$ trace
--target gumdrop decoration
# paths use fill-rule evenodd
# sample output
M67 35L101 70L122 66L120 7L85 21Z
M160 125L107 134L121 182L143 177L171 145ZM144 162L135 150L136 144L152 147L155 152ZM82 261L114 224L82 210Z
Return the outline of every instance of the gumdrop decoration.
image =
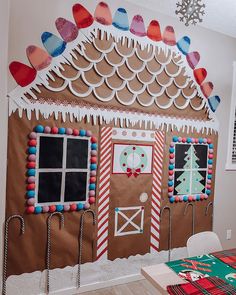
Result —
M214 86L212 82L206 82L201 85L201 90L206 98L208 98L211 94L213 90Z
M124 31L128 31L129 29L129 24L128 15L125 9L123 8L118 8L116 12L115 13L112 24L113 24L113 26L119 29Z
M167 26L164 31L163 36L163 42L168 45L171 46L172 46L176 45L176 41L174 28L171 26Z
M162 40L162 38L160 26L159 22L155 20L152 20L149 25L148 27L147 34L148 38L149 38L154 41L157 42Z
M52 57L56 57L62 54L64 51L66 47L66 42L60 39L60 38L53 34L49 32L44 32L41 37L42 42L45 48Z
M112 17L110 9L108 5L104 2L100 2L97 6L94 15L94 19L99 23L105 25L111 25L112 23Z
M134 15L130 28L130 32L137 36L142 37L146 36L146 32L143 18L141 17L143 16L137 15L135 17Z
M208 102L210 107L213 112L215 112L220 103L220 97L218 96L213 96L209 98L208 97Z
M78 29L75 24L63 18L58 18L55 23L57 29L62 38L65 42L71 42L75 40L77 38L78 34Z
M27 47L26 52L28 59L31 64L35 69L37 72L46 68L51 64L52 58L46 51L36 46L32 45L31 45Z
M192 69L195 69L200 60L200 55L199 53L195 51L196 52L191 52L186 55L186 58L189 65Z
M24 87L28 85L33 82L37 74L37 73L36 69L29 67L29 66L22 63L20 62L14 61L9 65L9 69L13 77L19 86Z
M86 28L92 25L94 20L92 15L90 13L85 7L80 4L75 4L73 7L73 13L74 19L79 29Z
M178 15L181 22L185 22L183 23L187 26L191 25L195 25L199 22L201 22L203 21L202 17L205 13L204 8L205 10L206 5L202 3L202 0L182 0L181 2L177 2L176 4L177 10L175 11L176 15Z
M180 51L185 55L189 54L188 53L191 41L189 37L185 36L177 42L177 46Z
M194 71L194 75L196 82L200 85L202 84L205 79L207 75L207 72L205 68L198 68L200 69L195 69Z

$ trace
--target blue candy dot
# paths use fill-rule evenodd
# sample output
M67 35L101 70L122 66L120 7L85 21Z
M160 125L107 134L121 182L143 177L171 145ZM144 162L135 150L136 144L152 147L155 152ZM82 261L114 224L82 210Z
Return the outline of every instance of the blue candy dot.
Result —
M212 179L212 175L210 173L207 177L208 179Z
M42 207L41 206L37 206L36 208L35 206L35 211L34 212L35 214L39 214L42 213Z
M175 149L174 148L170 148L169 151L170 153L174 153Z
M175 201L175 197L172 197L169 199L170 203L174 203Z
M115 211L118 212L119 212L119 208L115 208Z
M61 134L65 134L66 130L65 128L61 127L58 129L58 133Z
M83 207L83 203L78 203L77 206L78 211L79 210L83 210L84 206Z
M174 142L178 142L178 137L176 136L174 136L173 139Z
M97 165L95 164L91 164L90 166L90 170L96 170L97 169Z
M211 194L211 190L206 190L206 194L209 195Z
M187 202L188 200L188 196L184 196L183 199L184 202Z
M213 160L209 159L211 160L208 160L208 164L213 164Z
M92 184L89 185L89 189L91 190L95 190L96 186L93 182Z
M37 149L35 148L37 147L29 147L28 149L28 153L31 154L36 154Z
M200 201L200 195L197 195L196 198L197 201Z
M97 144L96 143L92 143L91 146L92 151L93 150L97 150Z
M199 138L198 141L200 144L204 142L203 138Z
M56 205L56 211L60 212L63 211L64 208L63 205Z
M213 149L214 145L211 143L210 145L209 143L209 148Z
M173 186L173 182L171 181L169 181L168 184L169 187Z
M44 131L44 127L41 125L37 125L35 128L35 132L39 133L43 133Z
M86 136L86 130L80 130L79 133L80 136Z
M36 172L35 173L35 169L28 169L27 174L29 176L35 176Z
M192 141L192 139L191 138L187 138L187 143L191 143Z
M32 198L35 197L35 191L34 190L31 190L27 191L27 196L28 198Z
M170 164L172 165L169 165L169 170L173 170L174 169L174 165Z

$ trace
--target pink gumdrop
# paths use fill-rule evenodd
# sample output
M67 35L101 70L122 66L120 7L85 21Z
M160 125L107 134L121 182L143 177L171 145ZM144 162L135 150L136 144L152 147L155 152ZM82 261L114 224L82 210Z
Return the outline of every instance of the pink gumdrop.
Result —
M207 143L207 139L205 137L203 140L204 143Z
M207 199L208 199L208 195L205 195L204 198Z
M73 129L71 128L66 128L66 134L68 135L72 135L73 133Z
M209 153L212 154L213 154L213 149L209 149Z
M94 197L95 196L95 192L96 191L92 190L90 191L89 192L89 197Z
M212 182L211 179L208 179L207 182L209 184L213 183Z
M207 184L206 187L207 189L211 189L211 185L209 184Z
M169 177L169 180L173 180L174 178L173 174L172 176L171 174Z
M30 176L29 178L28 176L28 183L35 183L35 177L34 176Z
M169 192L168 195L170 197L174 196L173 195L173 192Z
M43 206L42 211L45 213L49 212L49 206Z
M175 145L174 141L173 143L172 141L170 144L170 147L174 147Z
M211 164L207 166L209 167L207 168L212 169L213 165Z
M208 170L208 174L212 174L212 170Z
M27 204L30 206L34 205L35 203L35 198L31 198L27 200Z
M180 196L179 199L180 202L184 201L183 200L183 196Z
M178 142L181 142L182 141L182 137L178 137Z
M31 154L28 156L28 160L31 162L35 162L36 160L36 155L35 154Z
M195 143L195 138L192 138L191 141L193 143Z
M91 178L92 177L96 176L96 170L92 170L90 173Z
M86 136L91 137L92 136L92 132L89 130L86 131Z
M196 201L196 196L193 196L193 201Z
M51 133L51 127L47 126L44 128L44 133L48 133L47 134Z
M97 151L96 150L92 150L91 152L91 156L97 156Z
M63 207L65 212L71 211L70 210L70 205L64 205Z
M90 208L90 205L87 201L84 205L84 209L86 209L86 210Z
M209 154L208 157L209 159L213 159L214 155L213 154Z
M172 164L175 163L175 159L170 159L169 162L170 163Z
M36 139L37 138L37 134L35 132L31 132L29 135L29 138L32 139Z

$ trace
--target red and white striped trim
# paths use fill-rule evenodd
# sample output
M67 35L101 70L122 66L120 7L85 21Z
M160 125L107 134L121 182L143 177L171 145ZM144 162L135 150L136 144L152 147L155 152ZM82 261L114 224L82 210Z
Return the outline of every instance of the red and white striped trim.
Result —
M154 155L153 158L153 181L152 190L151 213L151 227L150 248L150 252L153 253L160 250L159 249L160 229L160 219L161 197L162 177L163 165L164 147L164 143L165 137L164 132L157 131L155 134Z
M98 216L97 245L97 260L102 258L107 259L108 241L108 231L109 209L110 187L111 166L112 156L112 127L102 127L101 131L100 154L100 172L99 185L98 208Z

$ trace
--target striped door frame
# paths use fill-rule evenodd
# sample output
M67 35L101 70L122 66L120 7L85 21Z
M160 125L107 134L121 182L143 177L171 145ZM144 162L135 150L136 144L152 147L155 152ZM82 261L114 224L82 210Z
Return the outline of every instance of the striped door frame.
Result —
M108 236L109 214L110 183L112 162L112 127L101 127L100 150L100 175L99 179L98 210L97 248L96 247L97 260L105 259L106 260L108 256ZM155 134L154 144L153 165L153 180L152 187L151 210L151 224L150 247L150 253L157 252L159 249L160 223L160 213L161 191L162 172L163 166L164 144L164 139L165 137L164 132L156 131Z

